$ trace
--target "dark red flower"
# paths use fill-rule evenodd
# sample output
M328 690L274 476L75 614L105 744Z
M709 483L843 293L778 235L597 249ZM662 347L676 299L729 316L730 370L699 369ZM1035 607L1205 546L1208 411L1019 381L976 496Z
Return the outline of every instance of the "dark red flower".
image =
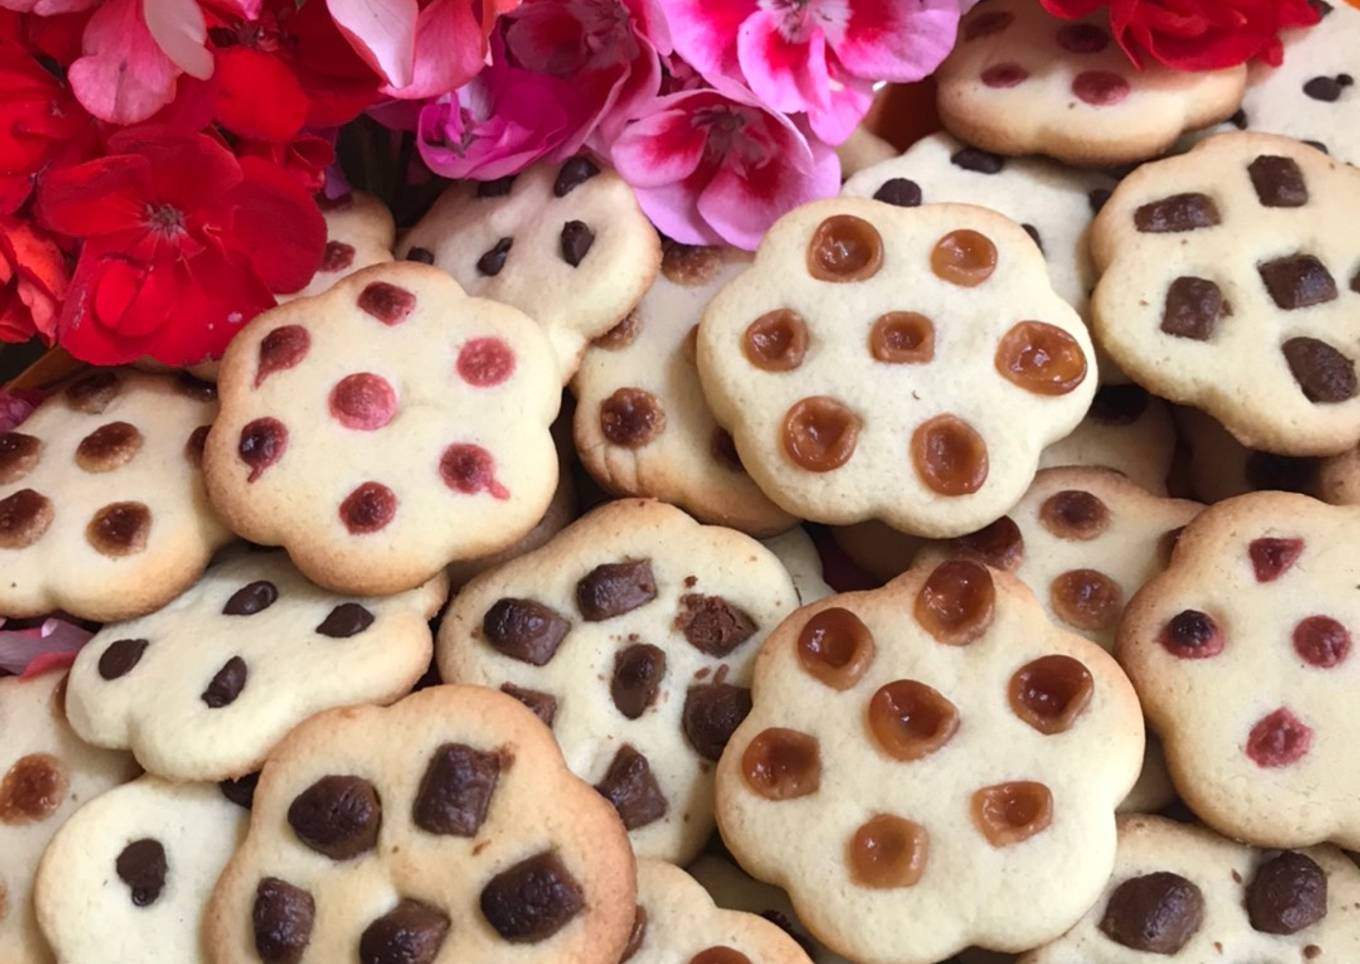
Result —
M75 356L97 364L119 364L146 355L172 365L186 365L220 354L244 322L275 304L274 292L295 292L308 282L321 261L326 235L325 223L314 201L292 176L257 156L238 159L210 136L147 126L122 130L108 140L109 156L48 172L38 183L38 220L50 229L85 241L57 326L57 340Z
M57 245L31 222L8 216L0 216L0 342L24 342L37 335L50 343L53 339L57 312L68 282L66 263Z
M93 144L95 131L92 120L80 106L62 79L21 46L0 44L0 110L0 214L16 212L29 195L35 176L55 160L80 160Z
M237 145L236 152L239 157L253 156L265 159L294 177L309 193L319 192L324 186L327 168L335 161L335 152L331 143L323 137L304 133L285 143L265 141L242 141Z

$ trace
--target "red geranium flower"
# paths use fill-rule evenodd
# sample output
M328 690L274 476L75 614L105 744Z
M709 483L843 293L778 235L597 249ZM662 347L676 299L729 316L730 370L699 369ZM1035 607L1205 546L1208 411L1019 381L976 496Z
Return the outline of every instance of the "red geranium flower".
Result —
M311 194L322 190L326 177L326 170L335 160L335 152L331 142L321 136L303 133L285 143L265 141L243 140L235 147L239 157L261 157L290 174Z
M292 176L260 158L238 159L210 136L155 127L123 129L108 140L109 156L48 172L38 183L37 210L41 223L53 230L85 241L58 323L57 338L73 355L96 364L117 364L148 355L173 366L190 364L221 353L244 322L275 304L274 292L296 292L308 282L321 261L326 235L325 223L314 201Z
M93 141L95 132L92 120L77 102L67 85L22 47L3 45L0 49L0 88L5 94L0 100L0 213L13 213L22 205L30 193L34 177L56 159L80 160Z
M1108 5L1112 33L1131 61L1141 67L1146 56L1174 69L1193 71L1213 70L1234 66L1258 57L1275 66L1283 61L1279 33L1286 28L1316 24L1321 16L1308 0L1041 0L1046 10L1064 19L1078 19Z
M53 339L57 309L64 296L68 280L65 260L56 244L30 222L0 215L0 342L24 342L38 334L50 343Z

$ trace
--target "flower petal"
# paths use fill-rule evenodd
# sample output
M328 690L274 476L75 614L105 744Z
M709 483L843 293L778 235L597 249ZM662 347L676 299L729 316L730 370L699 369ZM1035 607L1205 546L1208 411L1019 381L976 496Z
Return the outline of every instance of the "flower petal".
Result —
M235 157L221 143L205 134L185 132L161 126L143 125L119 131L108 139L108 149L113 154L138 155L147 159L152 168L141 199L171 205L187 213L209 203L235 186L241 180L241 171Z
M831 45L845 69L856 76L871 81L914 82L934 72L954 45L960 13L958 0L850 0L848 20L841 36L831 35Z
M740 81L736 37L742 22L759 10L756 0L660 0L670 28L670 37L676 52L710 81L717 77Z
M419 9L416 0L326 0L327 7L336 25L350 42L356 52L376 70L390 87L401 88L411 83L413 75L413 58Z
M690 112L682 109L668 110L663 109L626 127L611 148L612 162L622 177L635 188L658 187L683 180L693 173L702 160L708 138L704 130L693 122Z
M869 81L842 75L838 77L833 69L830 85L830 96L825 106L812 109L807 113L811 128L818 138L830 145L838 145L844 142L864 118L873 102L873 88Z
M39 181L36 203L36 217L43 226L58 233L85 238L133 229L140 223L145 209L147 188L151 174L151 163L144 157L117 155L50 171Z
M90 18L83 37L84 56L74 62L68 71L68 79L78 100L93 115L108 122L121 125L133 124L148 118L175 98L175 82L180 70L161 49L150 33L142 17L140 0L107 0Z
M317 204L293 177L272 164L255 157L244 157L240 162L244 179L226 202L234 207L231 235L233 247L244 254L261 282L269 291L288 292L299 290L308 283L320 264L326 242L326 224Z
M215 98L216 119L227 129L241 137L276 142L287 142L297 134L307 117L310 103L292 70L278 57L243 45L217 51L216 62L217 72Z
M213 73L213 57L205 46L207 33L203 14L195 0L143 0L142 13L147 29L165 55L182 71L202 81Z
M683 244L700 245L723 244L724 238L709 225L699 211L696 202L703 184L682 182L635 190L640 207L660 232L670 238Z
M790 42L781 32L773 15L762 11L743 21L737 35L738 57L742 72L751 89L764 104L775 110L787 113L801 112L827 105L830 96L825 53L825 35L817 29L803 42Z

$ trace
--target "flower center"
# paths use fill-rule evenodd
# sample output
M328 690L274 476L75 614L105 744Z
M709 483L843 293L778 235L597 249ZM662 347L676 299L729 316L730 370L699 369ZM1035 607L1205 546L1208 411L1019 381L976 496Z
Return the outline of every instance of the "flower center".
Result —
M717 105L696 110L691 122L707 134L704 159L707 164L725 165L743 172L764 166L772 157L770 146L758 133L758 126L755 122L758 112L748 108L730 105Z
M154 232L168 237L184 233L185 228L184 215L179 209L169 204L147 204L145 211L146 226Z
M772 17L781 36L789 43L805 43L815 29L821 29L832 41L838 41L843 35L849 19L849 0L758 0L758 6Z

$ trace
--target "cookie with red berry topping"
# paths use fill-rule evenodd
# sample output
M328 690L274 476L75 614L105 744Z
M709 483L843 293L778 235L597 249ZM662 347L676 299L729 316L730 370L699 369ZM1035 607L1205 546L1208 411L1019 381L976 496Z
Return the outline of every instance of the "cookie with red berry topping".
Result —
M424 265L401 262L371 267L343 280L321 295L280 306L255 318L233 341L223 361L219 387L223 409L208 438L204 466L212 501L232 530L256 543L283 546L307 579L335 592L382 596L425 583L449 562L496 553L524 536L544 515L557 481L557 455L548 429L561 402L552 354L540 327L511 306L468 296L445 273Z
M321 263L311 281L301 291L277 297L280 304L322 293L343 278L370 266L391 261L396 231L392 214L379 199L365 192L356 191L335 200L321 203L327 229L327 241Z
M994 0L977 6L960 22L958 45L937 71L937 104L943 125L965 142L999 153L1011 155L1042 154L1079 166L1110 166L1140 161L1164 153L1184 131L1210 126L1232 115L1241 102L1248 72L1245 66L1198 72L1177 71L1153 61L1136 68L1109 34L1107 11L1102 7L1081 20L1058 20L1030 0Z

